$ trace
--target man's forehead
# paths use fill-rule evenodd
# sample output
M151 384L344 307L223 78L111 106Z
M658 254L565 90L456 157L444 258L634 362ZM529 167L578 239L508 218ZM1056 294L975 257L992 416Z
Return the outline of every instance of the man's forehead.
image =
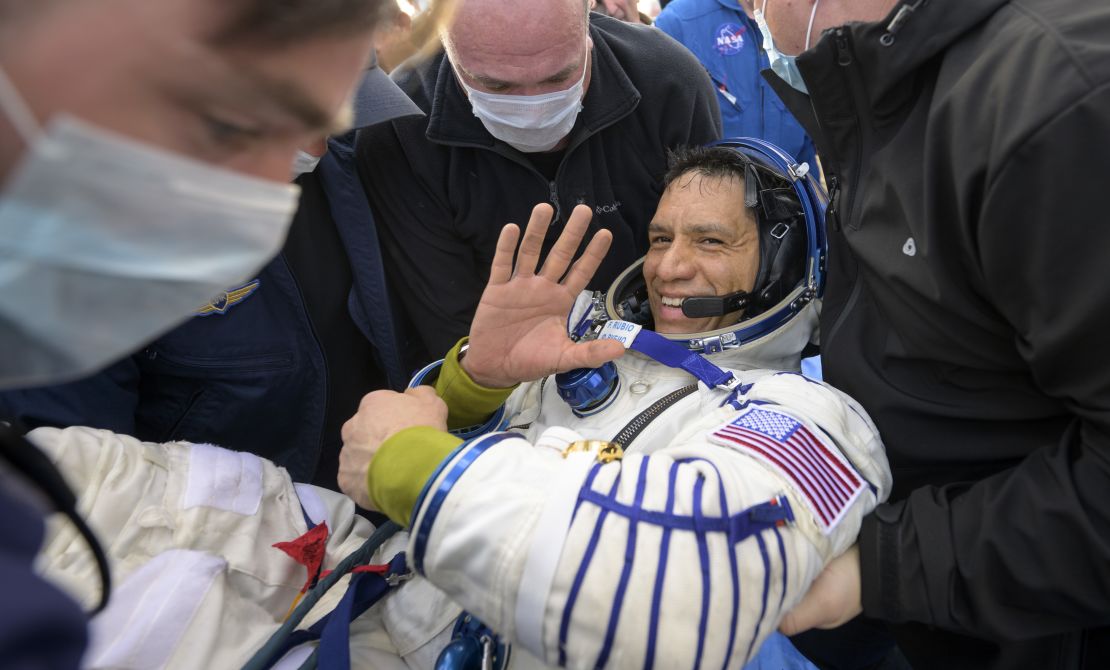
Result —
M492 12L480 14L475 11L482 0L468 0L460 9L451 27L446 31L445 38L452 59L470 68L490 66L498 62L526 65L548 61L569 60L582 53L588 36L587 25L584 15L556 9L565 0L543 0L551 5L526 7L512 3L501 3ZM571 6L582 7L580 0L572 0Z

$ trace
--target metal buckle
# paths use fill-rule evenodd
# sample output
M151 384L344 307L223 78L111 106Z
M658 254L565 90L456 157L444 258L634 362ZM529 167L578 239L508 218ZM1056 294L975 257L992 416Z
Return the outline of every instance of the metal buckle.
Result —
M619 444L603 440L577 440L567 445L562 452L563 458L567 458L571 453L590 453L594 454L597 462L604 464L623 459L624 450Z
M385 580L388 586L394 587L401 583L411 580L416 575L413 571L403 573L386 575Z

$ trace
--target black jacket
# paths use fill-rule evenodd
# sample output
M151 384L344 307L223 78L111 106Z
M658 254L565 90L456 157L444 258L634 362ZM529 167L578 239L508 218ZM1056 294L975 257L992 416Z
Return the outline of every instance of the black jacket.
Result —
M658 30L592 14L590 29L593 46L592 78L562 161L553 181L540 174L526 155L493 138L475 116L444 54L394 73L395 80L429 116L401 119L360 131L356 146L359 171L378 221L386 271L430 360L440 357L466 332L486 281L500 228L509 221L524 225L537 202L552 202L562 222L576 204L585 203L595 211L591 229L608 228L615 235L612 247L591 286L604 287L647 250L646 229L661 195L667 148L685 144L702 144L720 137L720 119L714 90L703 68L689 52ZM559 233L554 225L544 252Z
M967 0L900 3L885 21L831 30L797 61L813 102L780 84L776 88L815 137L833 191L830 222L830 273L821 324L825 378L859 400L879 426L896 475L893 499L865 522L860 539L865 613L894 622L916 622L985 639L975 640L912 624L895 631L914 667L1081 667L1110 667L1104 659L1106 631L1087 630L1110 625L1110 346L1110 280L1105 276L1110 240L1105 193L1110 180L1110 5L1103 0Z

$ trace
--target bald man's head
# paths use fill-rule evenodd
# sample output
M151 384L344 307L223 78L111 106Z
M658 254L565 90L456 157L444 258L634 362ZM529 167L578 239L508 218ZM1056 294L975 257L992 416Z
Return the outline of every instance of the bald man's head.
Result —
M457 75L468 85L480 91L512 95L536 95L565 89L580 78L587 65L591 42L588 36L588 3L584 0L521 0L509 4L499 0L464 0L459 3L453 24L444 31L444 43Z

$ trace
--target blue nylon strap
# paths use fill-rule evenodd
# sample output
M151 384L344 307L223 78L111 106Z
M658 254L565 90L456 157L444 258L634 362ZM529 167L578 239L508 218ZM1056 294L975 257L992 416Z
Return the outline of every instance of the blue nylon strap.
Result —
M321 632L318 654L318 667L322 670L350 670L350 622L379 600L390 588L383 576L367 573L353 575L350 587L330 615Z
M699 354L688 350L681 345L651 330L641 329L629 348L672 368L680 368L690 373L711 389L728 383L733 377L732 373L721 369Z
M272 667L273 663L279 660L290 650L304 643L319 639L320 643L315 656L318 667L324 670L350 670L350 623L383 598L392 588L388 581L388 577L406 574L408 570L404 552L395 555L385 576L368 572L353 574L347 590L335 608L308 628L295 631L286 639L284 645L271 656L272 662L266 667Z

